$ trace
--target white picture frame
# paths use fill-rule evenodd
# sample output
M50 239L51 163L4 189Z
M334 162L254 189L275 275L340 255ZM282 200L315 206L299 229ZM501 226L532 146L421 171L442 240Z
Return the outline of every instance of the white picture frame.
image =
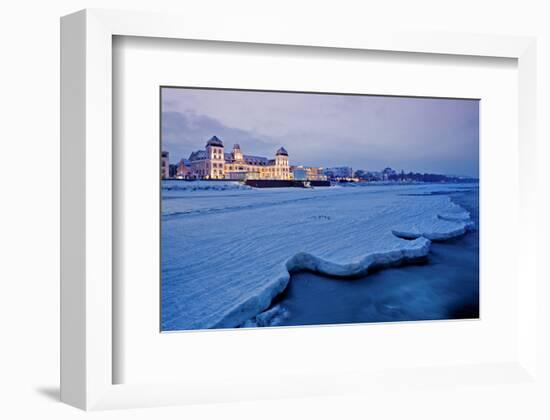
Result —
M534 118L537 108L536 85L537 61L537 46L535 38L460 34L430 34L389 32L365 33L363 38L342 37L326 39L322 33L260 33L248 34L240 28L224 27L210 27L199 20L186 21L185 17L170 14L97 10L86 10L61 18L61 97L62 101L61 144L62 175L61 194L62 229L61 234L61 400L69 404L86 410L128 407L169 405L212 400L203 395L190 395L187 387L178 385L113 385L112 290L112 46L115 35L264 44L295 45L328 48L355 49L512 58L518 60L519 84L519 149L521 241L523 251L518 260L522 275L521 289L518 294L519 332L517 364L477 366L487 380L499 384L498 378L509 375L538 389L544 386L541 376L541 363L549 357L540 353L539 331L549 326L548 320L537 315L537 283L543 281L536 269L536 191L530 181L536 174L536 127ZM260 398L266 397L250 383L211 385L227 395L219 401L239 399L244 395ZM398 368L390 380L396 383L423 375ZM300 386L288 388L277 396L310 395ZM364 381L351 375L338 377L348 384ZM442 367L432 375L453 373L451 367ZM314 392L337 393L349 389L342 385L339 392L331 388ZM374 383L381 378L369 378Z

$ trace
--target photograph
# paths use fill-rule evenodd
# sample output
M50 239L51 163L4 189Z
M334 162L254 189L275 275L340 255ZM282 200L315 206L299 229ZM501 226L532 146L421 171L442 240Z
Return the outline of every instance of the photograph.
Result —
M329 92L299 92L200 87L161 86L159 103L160 261L160 332L170 332L211 329L315 326L393 322L480 319L479 236L479 142L480 99L474 98L439 98Z

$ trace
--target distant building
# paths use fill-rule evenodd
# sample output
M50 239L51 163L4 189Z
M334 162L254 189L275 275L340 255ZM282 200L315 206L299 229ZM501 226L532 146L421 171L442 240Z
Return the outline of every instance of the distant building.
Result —
M176 177L177 169L178 165L174 164L169 164L169 178L174 178Z
M279 148L275 155L275 159L269 159L265 157L247 155L243 154L238 144L234 145L231 153L224 152L224 144L218 137L214 136L206 143L205 149L193 152L189 157L191 176L200 179L291 179L292 176L290 172L288 153L283 147Z
M340 166L342 167L337 167L325 168L324 173L327 177L331 179L335 179L352 178L353 176L353 169L350 167L344 166Z
M176 174L176 178L183 179L191 179L193 178L193 174L190 161L186 159L181 159L177 166Z
M161 151L161 163L160 174L162 179L167 179L170 177L169 170L169 152L165 151Z
M293 166L292 169L293 179L298 180L326 180L327 176L324 173L324 168L303 166L299 166Z
M307 180L307 173L304 167L293 167L292 169L293 179L296 180L303 181Z

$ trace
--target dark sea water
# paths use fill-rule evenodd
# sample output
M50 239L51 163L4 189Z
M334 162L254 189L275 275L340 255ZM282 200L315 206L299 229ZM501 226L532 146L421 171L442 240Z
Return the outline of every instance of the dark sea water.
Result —
M433 242L427 261L419 264L383 269L361 278L345 279L336 279L307 272L293 274L289 285L283 295L279 297L277 303L286 309L287 316L279 325L307 325L376 322L479 318L479 189L475 189L446 193L455 202L470 212L475 223L475 229L461 237L443 242Z

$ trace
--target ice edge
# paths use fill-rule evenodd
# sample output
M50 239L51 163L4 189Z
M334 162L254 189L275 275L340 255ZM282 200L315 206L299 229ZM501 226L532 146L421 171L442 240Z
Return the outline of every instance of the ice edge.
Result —
M253 296L244 302L237 305L209 328L231 328L237 325L243 325L248 320L257 316L269 308L274 298L285 290L288 285L291 273L299 271L309 271L333 277L350 277L366 275L370 270L392 266L399 264L416 261L427 256L429 252L431 241L423 236L410 242L410 247L384 252L379 252L368 254L359 261L341 264L326 260L309 253L301 252L288 259L285 264L285 270L271 286L266 288L263 293Z
M281 269L281 274L259 294L250 297L245 301L237 304L219 319L206 328L229 328L258 326L256 319L272 309L273 300L287 288L291 273L301 271L308 271L333 277L347 278L367 275L369 270L386 268L402 264L412 263L428 256L432 241L443 241L464 235L474 227L468 211L460 214L450 215L437 215L439 219L451 222L455 225L453 229L441 232L411 232L395 230L391 230L393 235L409 242L409 246L384 252L376 252L368 254L356 262L344 263L336 263L305 252L300 252L289 258ZM265 324L262 326L269 326L274 324Z
M270 312L268 319L276 319L278 312L275 307L270 307L273 299L287 287L289 282L291 273L301 271L309 271L333 277L347 278L367 275L370 270L390 267L402 264L412 263L428 256L432 241L443 241L464 235L472 229L474 225L473 221L469 220L470 216L467 212L466 218L462 215L457 217L437 215L442 220L452 221L460 225L455 229L444 232L430 232L416 233L392 230L395 236L410 242L410 247L394 250L368 254L359 261L345 264L334 263L311 254L303 252L297 254L287 260L286 265L287 272L284 288L270 298L269 303L262 309L242 323L239 327L275 326L261 319L265 313Z

